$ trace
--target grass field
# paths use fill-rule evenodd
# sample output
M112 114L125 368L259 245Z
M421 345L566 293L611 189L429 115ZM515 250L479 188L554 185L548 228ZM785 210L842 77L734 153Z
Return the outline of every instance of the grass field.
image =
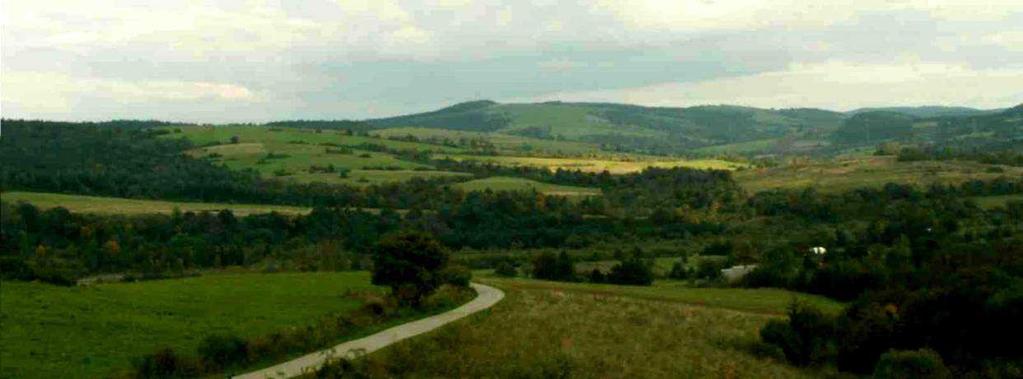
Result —
M355 148L345 153L330 153L328 149L338 150L338 147L321 145L326 143L344 146L357 146L365 144L385 145L390 148L451 153L464 152L460 149L428 144L389 140L379 138L343 135L337 131L325 130L320 133L307 129L283 128L279 129L251 126L219 126L215 127L197 126L181 128L182 132L168 134L164 138L186 138L199 145L218 143L222 144L193 149L189 153L196 157L208 157L217 163L236 170L253 169L265 177L275 177L305 182L342 183L356 185L401 181L416 177L433 177L461 174L442 171L432 171L428 165L402 160L389 153L367 151ZM312 172L311 166L328 167L351 170L347 178L342 178L338 173ZM230 144L231 137L238 137L238 144ZM416 169L428 171L412 171Z
M557 154L609 154L600 150L599 146L590 143L571 141L562 141L527 137L497 133L487 133L442 129L404 127L402 128L391 128L375 131L370 134L386 137L401 137L411 135L420 138L437 138L442 139L446 138L455 141L464 138L470 139L475 138L482 138L494 144L500 153L510 155L526 153Z
M383 290L370 285L368 273L285 273L281 274L224 274L182 279L129 283L103 284L87 287L59 287L40 283L4 282L0 288L0 313L3 323L0 339L0 377L40 378L100 377L130 366L131 359L164 347L172 347L179 351L194 351L203 337L215 333L232 333L244 337L260 336L288 327L305 326L322 316L353 311L361 305L358 301L341 296L347 290Z
M215 211L230 209L237 217L252 214L276 212L284 214L307 214L311 208L275 205L214 203L180 202L147 200L48 193L24 192L4 192L0 197L4 202L27 202L44 209L61 206L73 212L103 214L150 214L155 213L170 214L176 208L183 212Z
M554 133L567 138L578 138L589 135L615 134L628 136L651 137L658 137L666 135L666 132L633 126L613 124L609 121L592 115L591 110L586 105L563 104L501 104L496 109L509 115L512 121L503 131L519 130L529 128L544 128L550 126L555 126Z
M765 139L729 144L709 146L696 149L692 152L703 154L741 154L766 151L776 146L780 139Z
M701 169L712 169L731 170L745 166L739 163L713 159L679 160L657 159L617 160L574 158L547 158L503 156L480 156L446 155L446 157L457 160L474 160L495 163L508 166L522 166L545 167L553 170L558 168L573 170L577 169L586 172L600 172L606 170L613 174L624 174L638 172L649 167L660 167L664 168L677 167L687 167Z
M991 171L994 166L980 163L959 161L933 161L899 162L892 156L853 156L833 161L798 164L789 164L774 168L742 170L736 173L735 177L747 191L754 192L771 189L794 189L812 186L823 192L838 192L863 187L879 187L889 182L905 184L928 185L932 183L960 183L971 179L990 180L1000 176L1015 177L1023 176L1023 168L999 166L1000 170Z
M372 377L519 377L680 378L703 377L736 378L786 378L819 377L828 374L814 369L798 369L773 359L758 356L752 352L761 326L783 310L794 294L782 291L711 289L691 289L676 298L669 297L680 289L665 287L638 289L633 287L595 286L514 279L483 281L506 291L507 297L493 309L425 336L401 343L369 356L363 365ZM647 291L662 294L657 298L646 296ZM734 309L750 309L756 312L738 311Z
M1023 202L1023 195L1004 195L1000 196L990 196L978 197L974 198L980 207L987 209L991 209L1002 206L1011 201L1018 201Z
M521 178L509 177L492 177L455 184L454 186L466 191L482 191L488 189L496 191L526 191L535 190L542 193L550 195L571 196L587 196L600 195L600 189L594 188L549 184Z

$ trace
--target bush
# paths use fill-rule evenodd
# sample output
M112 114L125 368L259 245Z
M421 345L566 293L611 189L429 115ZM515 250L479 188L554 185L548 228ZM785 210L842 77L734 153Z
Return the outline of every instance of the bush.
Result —
M153 354L145 356L134 362L134 377L139 378L182 378L199 376L202 372L202 368L193 360L186 359L178 356L172 348L164 348Z
M533 277L537 279L557 281L575 281L574 262L570 256L564 251L557 255L545 251L534 258L533 267Z
M678 280L684 280L689 278L690 274L684 263L680 259L680 261L674 263L671 270L668 275L668 278Z
M944 364L940 355L931 349L921 349L912 351L890 351L882 355L875 368L873 377L877 379L942 379L951 377L951 372Z
M766 343L778 346L783 351L786 358L792 363L799 366L805 366L823 362L832 355L832 337L834 330L834 321L820 311L798 301L791 304L788 311L789 321L772 320L760 330L761 339Z
M589 275L589 281L592 283L603 283L607 282L607 276L598 268L593 268Z
M402 304L418 307L422 299L431 293L445 281L444 271L449 261L449 252L430 235L420 232L402 232L381 239L374 248L372 280L373 284L390 286L393 294Z
M511 263L507 262L502 262L497 266L495 270L495 274L502 277L517 277L518 273L517 269Z
M607 278L608 283L627 285L637 285L648 286L653 283L653 274L651 269L648 264L639 258L630 258L612 267L611 271Z
M472 272L464 266L458 265L453 265L444 269L441 274L443 278L443 283L459 287L469 287L469 284L472 277Z
M248 355L248 346L247 342L239 337L232 335L211 335L202 340L198 348L198 352L204 364L212 367L221 368L240 363L245 361Z

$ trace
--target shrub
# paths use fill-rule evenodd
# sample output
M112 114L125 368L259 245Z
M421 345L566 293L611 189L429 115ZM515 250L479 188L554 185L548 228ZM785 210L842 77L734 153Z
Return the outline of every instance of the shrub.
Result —
M574 262L570 256L564 251L556 255L550 252L545 251L534 258L533 267L533 277L539 279L557 281L575 281Z
M507 262L502 262L497 266L495 270L495 274L502 277L517 277L518 273L517 269L511 263Z
M202 374L202 369L198 363L193 360L186 359L178 356L174 350L170 348L164 348L153 354L147 355L134 362L134 376L138 378L174 378L194 377Z
M589 275L589 281L593 283L603 283L607 282L607 276L598 268L593 268Z
M221 368L240 363L245 361L248 355L248 345L246 341L235 335L211 335L202 340L199 346L198 351L199 355L205 364L212 367Z
M451 265L444 269L441 274L443 277L443 283L459 287L469 287L469 284L472 277L472 272L464 266L458 265Z
M877 379L942 379L951 377L951 372L944 364L940 355L931 349L921 349L910 351L890 351L882 355L875 368L873 377Z
M648 286L653 283L653 276L652 271L648 264L641 259L633 257L629 258L618 264L612 267L611 271L607 278L608 283L626 285L639 285Z
M449 252L430 235L420 232L401 232L381 239L374 248L372 280L373 284L390 286L393 294L402 304L418 307L423 298L431 293L444 282L443 271L449 260Z
M818 310L798 301L791 304L788 311L789 321L772 320L760 330L761 339L766 343L778 346L783 351L786 358L795 365L804 366L823 362L832 355L832 337L834 330L834 321Z
M684 280L689 278L690 274L684 263L680 259L680 261L674 263L671 270L668 275L668 278L673 279L680 280Z

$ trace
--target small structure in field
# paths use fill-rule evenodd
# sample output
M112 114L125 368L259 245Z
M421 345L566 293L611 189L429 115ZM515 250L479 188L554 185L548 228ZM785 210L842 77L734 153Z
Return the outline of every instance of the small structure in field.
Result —
M754 264L749 265L738 265L727 268L721 270L721 274L725 281L729 283L733 283L740 280L751 272L758 267Z
M821 246L817 246L809 249L809 252L815 255L821 256L827 253L827 249Z

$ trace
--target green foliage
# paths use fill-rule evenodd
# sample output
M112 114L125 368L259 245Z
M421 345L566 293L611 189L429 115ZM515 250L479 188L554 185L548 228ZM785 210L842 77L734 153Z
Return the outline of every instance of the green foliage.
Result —
M574 267L574 260L567 252L563 251L558 254L545 251L534 257L533 262L532 276L537 279L556 281L576 281L577 279Z
M878 362L873 374L873 378L878 379L942 379L951 378L952 374L944 364L940 355L929 349L906 351L890 351L882 355Z
M518 269L513 265L509 262L505 261L498 264L495 270L495 274L499 276L509 278L518 276Z
M883 141L908 137L912 135L914 118L900 113L877 111L856 114L843 122L842 127L835 131L831 138L837 143L846 144L874 144Z
M418 307L423 299L448 279L444 274L449 258L449 252L431 236L420 232L401 232L384 237L375 245L373 253L373 271L372 280L373 284L390 286L392 295L404 304ZM463 275L454 273L449 280L469 280Z
M781 348L787 358L791 363L801 366L823 363L833 355L832 337L834 333L834 320L817 309L797 301L791 304L788 311L788 321L771 320L761 329L760 334L763 341Z
M206 337L199 343L198 352L200 358L206 366L221 369L228 366L244 362L248 357L248 351L249 347L246 341L237 336L233 335L214 334Z
M607 277L607 282L613 284L650 286L653 282L653 274L650 265L642 259L637 257L631 257L612 267L611 271Z

